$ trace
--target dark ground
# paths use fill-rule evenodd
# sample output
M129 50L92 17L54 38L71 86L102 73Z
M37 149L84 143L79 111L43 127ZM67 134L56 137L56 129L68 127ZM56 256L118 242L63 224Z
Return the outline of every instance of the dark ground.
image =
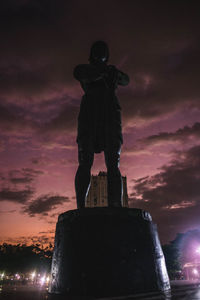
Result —
M25 286L0 286L0 300L92 300L96 299L101 300L125 300L125 299L129 300L133 299L144 300L157 300L161 299L170 300L177 300L181 299L186 300L200 300L200 283L192 281L172 281L171 283L172 291L166 295L161 295L157 293L140 294L131 296L121 297L104 298L70 297L66 296L64 297L48 295L47 288L43 287Z

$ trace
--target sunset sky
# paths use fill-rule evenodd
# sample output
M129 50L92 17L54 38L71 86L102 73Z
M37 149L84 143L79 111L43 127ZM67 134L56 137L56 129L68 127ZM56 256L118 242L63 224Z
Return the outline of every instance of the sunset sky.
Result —
M58 214L76 207L74 181L77 165L76 127L82 92L80 85L73 77L73 68L80 63L87 63L91 44L98 39L108 42L110 50L110 62L130 76L130 84L125 87L119 87L117 93L122 109L124 143L122 149L120 168L123 176L127 176L129 200L130 207L142 208L150 212L158 228L162 244L175 238L177 233L200 227L200 29L198 1L183 1L104 0L100 1L90 0L7 0L0 3L0 35L1 39L0 56L0 242L18 243L43 242L53 239ZM96 174L105 168L103 153L95 156L92 173Z

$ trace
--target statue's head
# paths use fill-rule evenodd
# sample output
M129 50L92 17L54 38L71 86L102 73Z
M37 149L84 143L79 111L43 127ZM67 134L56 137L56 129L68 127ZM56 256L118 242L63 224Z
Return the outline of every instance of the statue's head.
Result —
M89 59L90 63L107 63L109 56L109 52L108 45L103 41L96 41L92 46L90 51L90 55Z

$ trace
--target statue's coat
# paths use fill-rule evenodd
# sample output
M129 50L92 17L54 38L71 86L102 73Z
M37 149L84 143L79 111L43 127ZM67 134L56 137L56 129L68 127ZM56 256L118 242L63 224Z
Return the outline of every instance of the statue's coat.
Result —
M109 145L121 145L123 142L121 124L121 108L118 100L115 94L115 91L118 85L127 85L129 82L129 76L118 70L114 66L103 64L82 64L77 66L74 71L74 76L80 83L85 93L82 98L78 120L78 129L77 142L79 146L84 148L88 145L93 147L94 152L97 153L104 151L109 148Z

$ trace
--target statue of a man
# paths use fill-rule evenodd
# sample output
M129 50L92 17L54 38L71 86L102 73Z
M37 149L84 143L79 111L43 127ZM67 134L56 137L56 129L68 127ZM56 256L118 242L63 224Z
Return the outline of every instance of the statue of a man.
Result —
M107 44L102 41L97 41L92 45L89 58L89 64L79 64L74 70L74 76L80 83L85 93L82 98L78 120L78 137L77 135L79 165L75 179L75 184L77 204L78 208L85 208L85 200L89 189L91 173L90 173L94 158L94 153L99 153L104 150L105 161L107 169L108 203L109 207L122 207L122 195L123 191L121 174L119 168L121 146L123 142L121 126L121 110L115 91L118 85L126 86L129 82L129 77L114 66L107 64L109 57L109 50Z

